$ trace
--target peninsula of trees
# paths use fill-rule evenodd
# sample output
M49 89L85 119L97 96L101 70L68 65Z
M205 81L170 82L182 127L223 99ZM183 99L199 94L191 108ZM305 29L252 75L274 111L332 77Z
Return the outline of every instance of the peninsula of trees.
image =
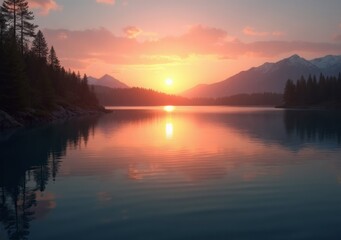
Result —
M0 110L14 115L19 112L36 111L47 113L51 112L58 108L76 107L80 109L99 109L98 101L93 91L88 85L86 75L82 76L69 70L65 70L60 64L55 50L52 46L49 48L42 32L36 29L39 27L33 23L34 15L29 9L28 0L5 0L2 5L0 11Z
M335 108L341 108L341 73L337 76L324 76L322 73L318 78L315 76L309 76L307 79L303 76L295 82L290 79L287 81L284 92L284 107L312 107Z

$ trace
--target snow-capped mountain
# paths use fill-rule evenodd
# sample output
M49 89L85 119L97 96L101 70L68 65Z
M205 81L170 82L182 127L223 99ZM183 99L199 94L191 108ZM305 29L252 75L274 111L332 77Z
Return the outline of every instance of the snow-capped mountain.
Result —
M129 88L129 86L122 82L107 74L98 79L93 77L88 77L88 82L90 85L107 86L105 87L116 88Z
M327 56L323 58L320 58L309 61L295 54L295 55L284 59L275 63L266 63L258 67L254 67L246 71L243 71L223 81L212 84L203 85L203 84L197 86L183 93L182 95L188 97L220 97L243 93L268 92L274 92L279 93L283 92L287 80L290 79L296 80L302 76L309 76L309 74L318 74L323 73L327 75L334 75L341 71L341 56Z
M322 72L323 73L327 75L338 75L341 71L341 56L337 56L330 55L320 58L318 58L311 60L311 64L312 63L319 68Z

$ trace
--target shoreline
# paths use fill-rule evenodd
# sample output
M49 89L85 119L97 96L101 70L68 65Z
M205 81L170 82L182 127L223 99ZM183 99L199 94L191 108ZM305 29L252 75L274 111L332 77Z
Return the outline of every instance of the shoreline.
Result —
M15 113L13 114L0 110L0 130L13 129L31 126L42 124L49 123L61 120L65 120L77 117L94 115L107 113L112 112L104 107L90 108L85 108L74 106L62 107L64 106L58 106L52 111L48 111L32 109L28 109L24 111Z
M282 105L276 106L274 107L278 109L289 110L303 110L320 111L339 111L341 110L341 106L339 105L331 104L328 104L324 105L320 105L302 106L288 106Z

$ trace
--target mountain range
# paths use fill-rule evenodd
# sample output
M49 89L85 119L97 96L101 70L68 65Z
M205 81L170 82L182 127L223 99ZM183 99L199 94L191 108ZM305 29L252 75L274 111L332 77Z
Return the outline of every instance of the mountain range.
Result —
M129 86L122 82L107 74L98 79L93 77L88 77L88 81L89 85L104 86L104 87L117 88L129 88Z
M292 56L284 59L275 63L266 63L258 67L254 67L246 71L243 71L223 81L211 84L202 84L186 91L180 95L191 98L196 97L223 97L243 93L270 92L278 93L282 93L284 89L286 81L289 79L296 80L302 76L307 76L315 74L318 75L322 73L325 75L338 75L341 70L341 56L335 56L331 55L311 60L307 60L296 54Z

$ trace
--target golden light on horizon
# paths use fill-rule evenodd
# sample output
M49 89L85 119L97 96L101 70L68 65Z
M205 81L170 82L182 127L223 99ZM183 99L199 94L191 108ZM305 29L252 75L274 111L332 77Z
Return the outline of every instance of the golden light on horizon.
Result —
M174 106L164 106L164 108L163 108L165 112L171 113L172 112L176 109L175 108Z

